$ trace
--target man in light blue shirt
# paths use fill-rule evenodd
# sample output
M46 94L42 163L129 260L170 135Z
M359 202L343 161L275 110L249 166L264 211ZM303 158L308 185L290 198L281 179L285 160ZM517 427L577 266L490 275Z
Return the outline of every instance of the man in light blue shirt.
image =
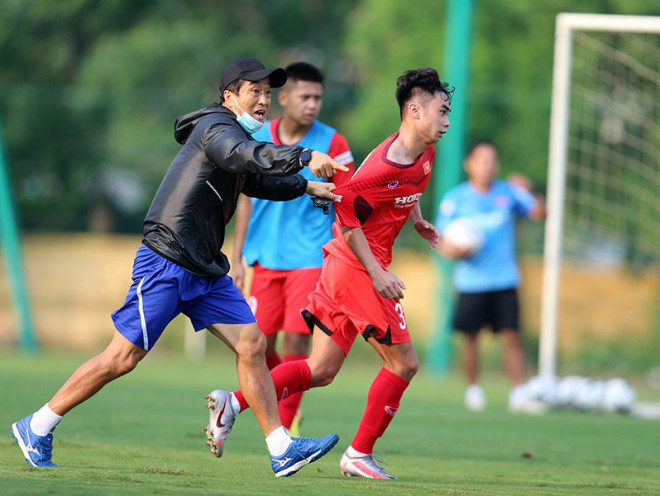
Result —
M479 367L477 341L480 329L486 325L502 339L505 369L513 385L509 398L509 409L514 412L533 412L540 409L541 405L530 400L525 389L525 360L519 332L519 313L518 290L521 280L516 251L516 226L518 218L523 217L541 221L545 215L544 201L540 195L533 194L530 180L519 174L511 175L508 181L496 179L499 162L498 149L491 142L479 141L472 146L464 164L469 179L447 192L441 203L436 224L441 236L454 219L467 219L478 228L483 237L483 244L475 251L451 245L447 239L441 238L438 250L444 256L456 260L454 282L458 294L453 323L454 328L465 335L466 341L462 355L462 364L469 384L465 394L465 404L468 409L480 410L486 407L486 396L478 382Z

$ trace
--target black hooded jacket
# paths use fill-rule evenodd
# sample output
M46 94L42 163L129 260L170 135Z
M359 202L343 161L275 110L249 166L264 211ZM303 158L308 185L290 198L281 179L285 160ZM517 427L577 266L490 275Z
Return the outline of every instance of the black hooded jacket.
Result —
M197 275L215 277L224 276L229 270L229 262L221 250L224 242L226 225L234 214L239 194L270 200L289 200L301 196L306 190L308 180L295 173L301 169L299 158L303 148L295 146L280 146L256 141L241 128L233 112L217 103L180 117L175 122L175 138L182 146L169 168L157 191L145 218L143 243L155 252Z

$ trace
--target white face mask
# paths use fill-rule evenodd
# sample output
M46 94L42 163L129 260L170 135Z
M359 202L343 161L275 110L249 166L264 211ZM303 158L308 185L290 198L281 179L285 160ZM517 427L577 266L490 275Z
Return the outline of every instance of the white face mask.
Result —
M232 92L231 95L233 99L235 103L241 111L243 113L237 117L237 121L246 132L250 134L253 134L257 132L263 127L264 123L257 120L248 113L242 109L240 105L237 101Z

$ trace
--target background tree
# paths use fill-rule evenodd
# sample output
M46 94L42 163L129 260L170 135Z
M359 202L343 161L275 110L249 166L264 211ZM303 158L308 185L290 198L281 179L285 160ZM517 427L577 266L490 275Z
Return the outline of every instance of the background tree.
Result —
M301 59L315 64L326 72L325 103L321 119L340 128L350 141L358 164L373 147L398 127L399 118L394 96L394 80L406 69L422 66L442 67L446 1L418 0L412 4L395 0L347 0L209 1L162 0L158 2L82 0L0 2L0 111L21 223L24 229L79 230L91 229L140 232L142 219L151 197L178 146L171 135L175 117L217 100L217 82L222 66L238 56L256 55L268 65L283 65ZM643 0L550 0L542 2L522 2L518 0L478 0L475 15L471 86L457 89L469 93L469 139L490 138L502 148L503 172L522 168L543 188L546 176L555 15L561 11L660 15L660 3ZM423 198L424 213L432 218L435 201L430 194ZM270 117L279 115L275 104Z

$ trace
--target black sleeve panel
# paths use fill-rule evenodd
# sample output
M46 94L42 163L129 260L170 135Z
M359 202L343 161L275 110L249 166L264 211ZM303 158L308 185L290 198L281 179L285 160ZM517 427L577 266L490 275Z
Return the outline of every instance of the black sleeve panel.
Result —
M373 211L374 210L370 204L361 196L357 196L354 201L355 216L359 221L363 226Z
M307 181L301 174L296 174L291 176L281 177L268 176L259 174L247 174L241 191L248 196L267 200L284 201L297 198L301 196L305 193L307 186Z

